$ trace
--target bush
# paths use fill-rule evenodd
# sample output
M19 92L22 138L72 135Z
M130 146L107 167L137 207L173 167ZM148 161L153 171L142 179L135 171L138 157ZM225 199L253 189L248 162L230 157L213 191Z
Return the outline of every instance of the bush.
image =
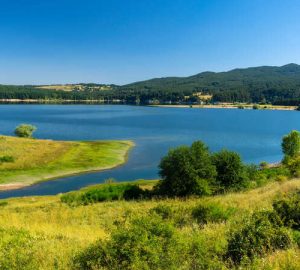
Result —
M155 213L161 217L163 219L168 219L172 217L172 214L173 212L171 207L166 205L160 204L150 210L150 213Z
M123 195L123 199L127 200L131 200L144 199L150 197L150 191L141 189L138 185L128 185L126 189L124 191Z
M300 193L299 191L297 192L292 194L280 200L278 200L273 203L273 207L275 211L283 221L284 225L292 227L294 229L300 230Z
M8 202L6 201L0 201L0 208L2 206L3 207L8 205Z
M279 167L268 168L258 171L257 176L258 177L256 177L258 181L262 178L266 178L268 181L272 180L276 180L280 177L284 176L284 177L288 178L290 177L290 173L289 169L283 166Z
M234 152L226 150L223 150L213 155L212 159L217 171L217 182L221 187L228 188L233 188L240 189L244 183L244 182L248 180L246 169L242 162L240 155Z
M265 169L269 166L268 162L264 161L262 161L262 163L261 161L259 165L261 169Z
M73 206L80 205L85 205L98 202L118 200L124 199L127 200L140 199L149 196L148 192L141 189L138 185L128 184L105 184L98 187L93 187L82 189L84 190L70 192L62 195L61 197L61 201L68 204Z
M159 167L162 180L156 188L161 195L176 196L203 195L210 193L210 187L213 183L216 175L215 167L212 163L209 151L206 145L199 141L195 141L191 147L183 146L169 151L168 155L161 160Z
M15 161L15 158L12 156L4 155L6 156L1 156L0 159L0 164L3 163L10 163Z
M196 219L199 224L206 224L210 222L212 222L216 223L226 221L235 211L235 209L231 207L232 208L225 208L219 204L215 203L211 203L211 204L204 205L206 204L201 204L196 207L192 210L192 215L194 219Z
M300 134L298 131L294 130L289 133L289 134L284 136L282 140L282 150L285 156L294 157L296 157L300 152Z
M33 133L37 128L35 126L27 124L22 124L18 126L17 126L15 130L15 135L19 137L30 138L31 138Z
M34 245L34 238L29 235L29 233L23 230L10 229L8 230L0 229L0 266L1 270L16 270L23 269L25 270L38 269L38 266L33 249Z
M289 170L291 175L295 177L299 177L300 175L300 157L290 158L292 157L286 156L283 162L287 169L288 168Z
M279 217L273 212L267 212L266 211L262 212L254 213L250 219L244 221L244 225L240 228L233 232L231 234L228 240L228 249L226 255L234 264L240 264L244 260L253 260L257 256L262 256L270 252L274 251L278 249L284 249L288 248L291 244L291 238L288 232L282 225L283 225Z
M77 255L74 260L74 268L83 270L92 269L148 269L178 269L185 259L181 252L182 244L181 244L173 226L164 222L160 219L156 219L143 217L143 218L133 220L129 228L120 227L117 231L113 232L110 240L106 242L100 241L85 250Z

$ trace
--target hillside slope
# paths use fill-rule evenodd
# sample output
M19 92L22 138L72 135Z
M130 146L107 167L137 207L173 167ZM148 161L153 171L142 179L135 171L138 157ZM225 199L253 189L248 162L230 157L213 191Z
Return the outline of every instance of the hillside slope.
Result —
M271 209L273 200L280 194L300 189L300 181L295 179L285 182L273 182L266 186L245 192L202 198L192 198L184 200L175 199L134 201L120 201L97 203L86 205L70 206L61 202L60 196L17 198L0 201L0 265L4 266L9 265L13 269L72 269L72 260L77 253L98 240L109 239L111 234L118 228L126 228L132 219L139 219L153 215L154 211L158 213L167 213L165 209L172 209L170 221L176 224L176 231L185 241L199 243L197 251L199 257L194 260L203 260L203 265L193 269L208 269L205 263L208 259L214 269L232 269L223 262L220 255L226 249L228 233L231 229L235 229L238 224L242 224L244 218L257 210ZM299 250L295 245L286 250L277 251L261 259L256 260L251 266L238 269L300 269ZM231 213L227 222L209 222L205 225L198 225L196 220L192 218L192 210L200 204L209 205L221 205L223 209L231 209ZM144 183L140 181L140 185L148 185ZM186 269L183 264L181 269Z
M199 91L213 94L216 101L249 101L258 102L264 99L271 102L278 101L282 99L289 99L300 98L300 66L296 64L289 64L280 67L272 66L253 67L242 69L236 69L226 72L205 72L195 75L187 77L174 77L158 78L134 83L123 86L122 89L140 90L149 91Z

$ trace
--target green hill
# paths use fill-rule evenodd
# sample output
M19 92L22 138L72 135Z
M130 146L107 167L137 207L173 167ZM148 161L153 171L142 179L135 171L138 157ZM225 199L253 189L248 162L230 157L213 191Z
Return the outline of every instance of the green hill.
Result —
M128 104L157 104L172 103L174 104L207 102L207 97L212 96L211 102L232 102L265 103L270 103L276 105L300 105L300 66L296 64L290 64L279 67L273 66L266 66L241 69L236 69L225 72L204 72L188 77L175 77L157 78L133 83L121 86L114 85L92 84L47 85L45 86L24 86L0 85L0 100L13 99L19 100L62 101L66 100L71 101L89 101L93 100L110 103L111 102L118 102Z
M290 64L279 67L273 66L266 66L241 69L236 69L226 72L204 72L188 77L174 77L158 78L134 83L123 86L122 89L145 91L184 92L202 92L212 94L215 101L240 102L244 101L249 102L259 102L264 101L275 102L279 102L283 100L296 99L300 99L300 66L296 64Z

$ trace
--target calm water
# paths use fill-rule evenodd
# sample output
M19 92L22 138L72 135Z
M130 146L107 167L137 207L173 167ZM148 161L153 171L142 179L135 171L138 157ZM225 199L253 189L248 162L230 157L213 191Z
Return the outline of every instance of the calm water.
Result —
M115 105L0 105L0 134L12 135L15 127L21 123L30 123L35 125L39 128L35 134L36 138L43 138L61 140L95 140L118 139L130 139L135 141L136 147L131 151L128 162L123 166L110 170L67 177L39 184L19 190L0 192L0 198L16 196L41 195L48 195L78 189L87 185L100 183L111 176L119 181L139 179L153 179L158 177L158 171L157 166L161 157L166 154L169 148L184 144L190 144L195 140L204 140L213 152L223 148L238 151L246 162L255 163L262 161L275 162L282 158L280 145L282 136L293 129L300 129L300 112L295 111L245 110L215 109L190 109L162 108Z

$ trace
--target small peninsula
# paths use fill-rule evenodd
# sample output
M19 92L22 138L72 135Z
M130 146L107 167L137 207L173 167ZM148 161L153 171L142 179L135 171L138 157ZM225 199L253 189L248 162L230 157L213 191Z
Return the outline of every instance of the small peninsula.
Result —
M53 179L64 176L91 171L98 171L112 168L125 163L129 151L135 144L131 141L62 141L44 140L28 138L20 138L8 136L0 136L0 190L4 190L20 188L26 186L42 181Z

